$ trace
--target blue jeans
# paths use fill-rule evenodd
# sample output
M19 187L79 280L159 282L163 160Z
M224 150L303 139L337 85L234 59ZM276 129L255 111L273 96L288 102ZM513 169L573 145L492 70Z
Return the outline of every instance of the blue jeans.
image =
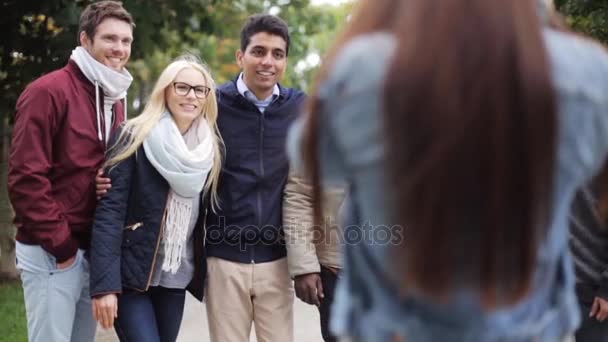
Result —
M43 341L48 342L93 342L95 337L96 323L92 314L91 300L89 294L89 265L83 250L78 250L74 263L65 269L58 269L55 258L39 246L35 245L28 245L16 242L17 267L21 272L21 278L23 286L28 330L28 341L33 342Z
M134 290L126 289L118 298L118 317L114 325L117 334L121 342L138 342L142 341L151 342L174 342L177 338L183 315L185 299L185 289L170 289L162 287L151 287L145 292L139 292Z

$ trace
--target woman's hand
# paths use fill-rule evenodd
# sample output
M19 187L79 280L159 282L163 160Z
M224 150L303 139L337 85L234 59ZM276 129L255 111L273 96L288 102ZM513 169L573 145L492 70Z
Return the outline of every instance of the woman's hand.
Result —
M97 298L93 298L93 313L95 320L99 322L104 329L111 329L113 326L114 319L117 318L117 310L118 306L116 294L108 294Z

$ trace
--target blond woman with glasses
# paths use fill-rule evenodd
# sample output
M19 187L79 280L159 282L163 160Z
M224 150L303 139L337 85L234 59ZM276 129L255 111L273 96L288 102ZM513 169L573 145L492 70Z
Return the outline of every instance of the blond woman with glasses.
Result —
M217 128L217 106L214 81L205 67L194 56L183 56L172 63L162 72L142 114L128 121L114 139L105 166L112 185L98 203L93 226L91 253L91 292L95 317L105 329L114 327L121 341L175 341L182 319L186 289L202 301L206 271L206 261L203 246L204 233L201 220L206 202L210 201L210 208L215 209L218 204L216 190L220 170L223 143Z

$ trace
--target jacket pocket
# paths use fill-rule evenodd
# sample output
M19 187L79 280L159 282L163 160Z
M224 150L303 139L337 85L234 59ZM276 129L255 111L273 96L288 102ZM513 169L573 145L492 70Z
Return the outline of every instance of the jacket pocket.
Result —
M138 229L143 226L143 222L137 222L129 225L127 225L122 229L126 230L130 230L134 231Z
M137 222L132 224L126 225L123 229L123 237L122 246L125 247L131 246L135 244L144 237L143 222Z
M81 264L83 256L83 251L79 249L76 254L73 263L69 266L65 268L62 269L58 268L56 260L53 256L47 253L48 256L54 265L52 271L51 269L51 274L57 274L66 273L76 268Z

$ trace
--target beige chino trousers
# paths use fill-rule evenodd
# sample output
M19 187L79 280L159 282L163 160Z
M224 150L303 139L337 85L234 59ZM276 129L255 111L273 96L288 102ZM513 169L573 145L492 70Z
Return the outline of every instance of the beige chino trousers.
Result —
M293 318L293 311L294 293L292 281L289 275L286 258L270 262L255 264L249 264L233 262L210 256L207 260L207 267L206 306L211 342L248 342L253 322L255 326L255 331L258 342L290 342L294 341Z

